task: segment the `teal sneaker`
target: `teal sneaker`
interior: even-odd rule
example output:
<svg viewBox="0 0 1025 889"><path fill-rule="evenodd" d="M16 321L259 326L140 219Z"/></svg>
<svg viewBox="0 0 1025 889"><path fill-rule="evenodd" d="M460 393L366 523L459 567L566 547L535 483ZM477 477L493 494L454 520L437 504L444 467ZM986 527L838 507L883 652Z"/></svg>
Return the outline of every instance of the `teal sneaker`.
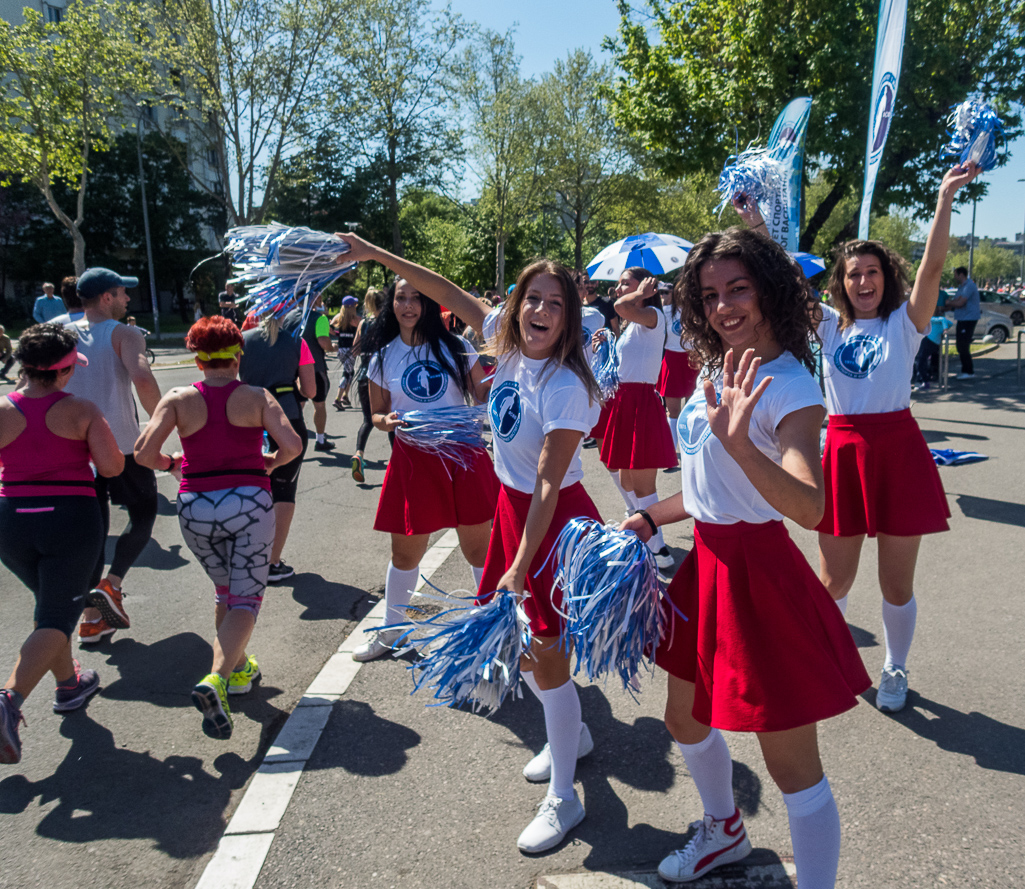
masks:
<svg viewBox="0 0 1025 889"><path fill-rule="evenodd" d="M227 698L226 682L218 673L210 673L193 688L191 695L193 703L203 715L202 729L207 736L219 740L226 740L231 737L233 725Z"/></svg>
<svg viewBox="0 0 1025 889"><path fill-rule="evenodd" d="M250 655L242 669L232 672L229 679L227 691L229 695L238 695L245 694L251 691L254 682L262 676L257 660Z"/></svg>

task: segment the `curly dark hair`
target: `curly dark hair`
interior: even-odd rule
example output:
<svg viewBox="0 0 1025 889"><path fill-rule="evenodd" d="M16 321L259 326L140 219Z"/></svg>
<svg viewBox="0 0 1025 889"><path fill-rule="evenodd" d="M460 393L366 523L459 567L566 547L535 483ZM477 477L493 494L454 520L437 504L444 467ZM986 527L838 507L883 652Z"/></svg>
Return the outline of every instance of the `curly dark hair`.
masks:
<svg viewBox="0 0 1025 889"><path fill-rule="evenodd" d="M878 310L878 316L885 321L903 302L905 293L909 286L906 261L898 254L879 241L863 240L851 240L838 247L834 254L834 265L827 287L833 306L841 315L839 327L842 331L854 322L853 308L846 292L845 279L847 260L860 256L871 255L879 260L884 275L884 291Z"/></svg>
<svg viewBox="0 0 1025 889"><path fill-rule="evenodd" d="M77 348L77 334L60 324L44 323L27 328L21 335L13 357L21 363L21 373L25 378L49 385L56 383L59 371L38 369L52 366Z"/></svg>
<svg viewBox="0 0 1025 889"><path fill-rule="evenodd" d="M759 296L759 309L776 342L813 372L817 364L810 344L817 339L809 312L812 293L804 273L784 249L769 237L747 228L737 228L707 234L693 247L673 289L673 304L680 314L685 336L691 339L693 347L710 371L722 370L726 349L719 335L707 320L700 278L701 269L708 260L733 259L744 264Z"/></svg>
<svg viewBox="0 0 1025 889"><path fill-rule="evenodd" d="M468 395L468 376L471 368L463 346L456 336L445 327L439 304L418 293L422 313L413 331L414 342L428 345L433 357L446 373L455 380L464 397ZM399 282L405 280L400 277L395 279L384 292L377 295L378 312L364 327L360 344L360 353L367 363L373 355L381 353L383 349L400 335L399 323L394 310L395 293ZM446 346L451 361L442 346Z"/></svg>

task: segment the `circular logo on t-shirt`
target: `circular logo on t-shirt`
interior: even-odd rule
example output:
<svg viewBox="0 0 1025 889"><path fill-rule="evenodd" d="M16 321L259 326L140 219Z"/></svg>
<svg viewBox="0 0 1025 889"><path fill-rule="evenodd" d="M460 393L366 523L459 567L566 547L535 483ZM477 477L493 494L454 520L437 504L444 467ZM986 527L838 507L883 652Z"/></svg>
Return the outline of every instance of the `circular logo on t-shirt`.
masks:
<svg viewBox="0 0 1025 889"><path fill-rule="evenodd" d="M674 318L672 325L672 329L673 333L677 336L682 336L682 321L678 318Z"/></svg>
<svg viewBox="0 0 1025 889"><path fill-rule="evenodd" d="M883 353L883 344L880 337L869 335L854 335L839 346L834 355L834 363L838 370L845 375L857 379L865 378L878 366L882 359Z"/></svg>
<svg viewBox="0 0 1025 889"><path fill-rule="evenodd" d="M406 395L415 401L422 403L434 401L441 397L446 391L448 383L448 376L438 364L430 361L420 361L409 366L403 374L401 381L402 388Z"/></svg>
<svg viewBox="0 0 1025 889"><path fill-rule="evenodd" d="M695 417L697 411L704 410L702 400L686 404L679 419L678 426L679 443L683 452L691 456L697 454L701 449L704 443L712 433L710 426L706 425L703 431L696 440L692 440L692 419L698 420L701 416Z"/></svg>
<svg viewBox="0 0 1025 889"><path fill-rule="evenodd" d="M518 383L511 381L507 381L492 390L489 402L489 411L491 424L494 434L504 441L510 441L517 433L521 420L521 406Z"/></svg>

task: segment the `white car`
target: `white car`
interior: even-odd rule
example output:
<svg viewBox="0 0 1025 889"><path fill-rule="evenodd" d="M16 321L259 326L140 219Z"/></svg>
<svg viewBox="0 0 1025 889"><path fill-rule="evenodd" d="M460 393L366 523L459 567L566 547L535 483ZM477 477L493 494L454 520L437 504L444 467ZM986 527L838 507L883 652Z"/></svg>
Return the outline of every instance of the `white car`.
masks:
<svg viewBox="0 0 1025 889"><path fill-rule="evenodd" d="M1011 338L1013 330L1013 324L1010 318L1004 315L983 308L974 332L974 339L981 339L989 336L991 342L1000 343L1006 342ZM953 311L945 313L945 317L956 325ZM949 333L952 341L954 337L954 331L952 327Z"/></svg>

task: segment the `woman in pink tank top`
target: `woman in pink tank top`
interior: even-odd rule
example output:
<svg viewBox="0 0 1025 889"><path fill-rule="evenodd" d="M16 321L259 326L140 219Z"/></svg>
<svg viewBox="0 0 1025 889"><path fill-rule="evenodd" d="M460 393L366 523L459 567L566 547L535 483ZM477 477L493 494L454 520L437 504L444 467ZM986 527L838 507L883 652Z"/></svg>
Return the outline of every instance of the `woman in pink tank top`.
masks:
<svg viewBox="0 0 1025 889"><path fill-rule="evenodd" d="M90 461L103 476L115 476L123 470L124 458L106 421L94 403L63 392L80 359L74 334L60 325L42 323L23 332L15 356L22 364L20 388L0 401L0 561L28 587L36 598L35 629L26 639L17 662L0 695L0 763L19 763L22 746L18 729L22 703L47 672L52 672L57 682L54 712L77 710L99 687L99 677L94 670L83 670L72 657L70 636L80 617L90 585L90 574L105 540Z"/></svg>
<svg viewBox="0 0 1025 889"><path fill-rule="evenodd" d="M259 674L258 663L245 652L264 596L275 526L269 472L300 454L302 443L276 400L264 389L243 384L237 378L243 338L231 320L216 315L196 322L185 340L205 378L191 386L171 389L161 400L135 446L135 460L141 465L170 472L180 481L177 506L183 538L215 585L215 641L211 670L192 690L192 700L203 715L202 731L214 739L229 739L233 730L227 695L248 693ZM172 456L161 453L161 446L176 429L183 449ZM264 454L262 449L265 430L278 444L278 450Z"/></svg>

